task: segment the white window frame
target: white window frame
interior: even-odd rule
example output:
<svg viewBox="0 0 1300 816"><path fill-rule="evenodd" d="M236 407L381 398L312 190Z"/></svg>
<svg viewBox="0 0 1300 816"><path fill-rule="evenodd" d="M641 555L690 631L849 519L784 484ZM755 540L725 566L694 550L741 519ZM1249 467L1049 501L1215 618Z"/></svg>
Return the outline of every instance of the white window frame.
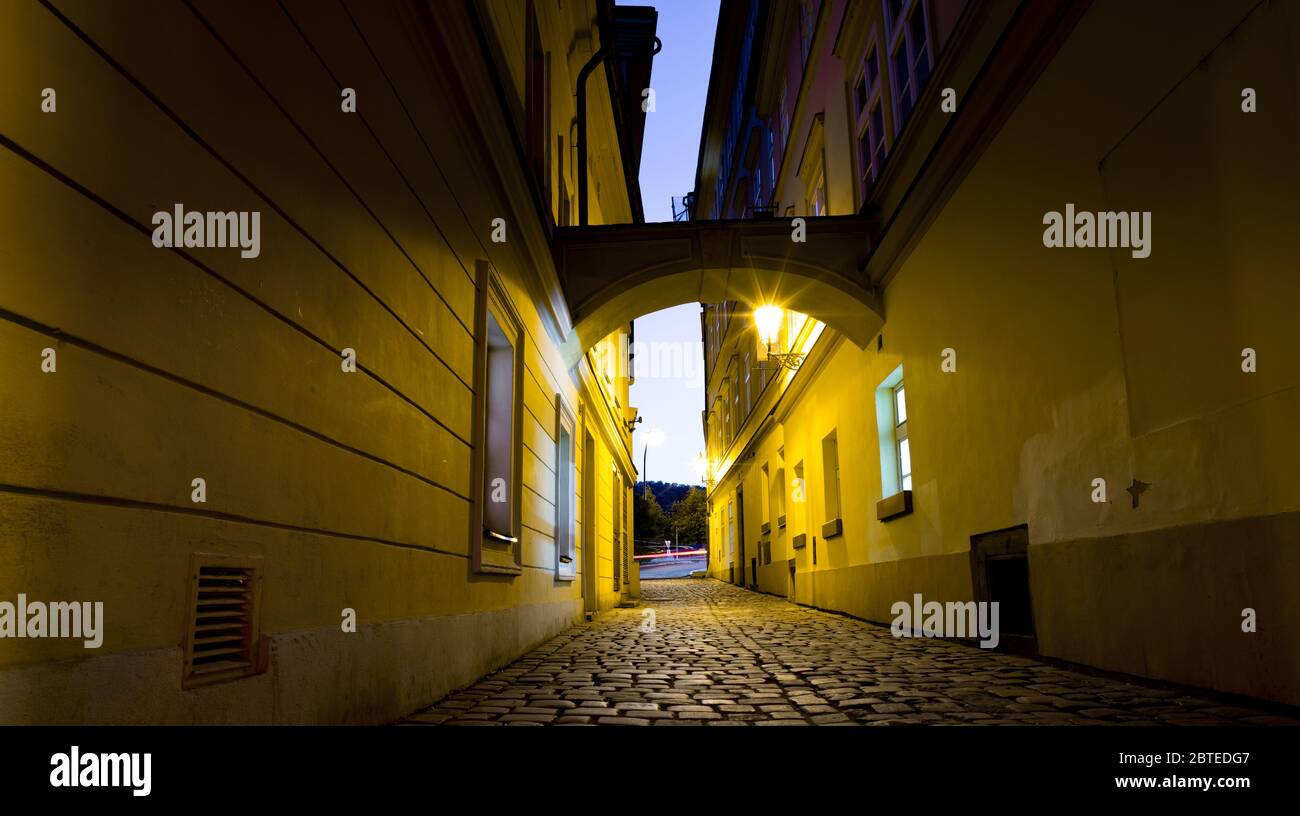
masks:
<svg viewBox="0 0 1300 816"><path fill-rule="evenodd" d="M894 136L900 133L914 110L922 92L916 82L916 67L919 61L919 53L913 40L911 27L907 24L914 12L924 15L922 21L926 33L924 54L929 66L928 73L932 73L934 64L933 40L928 9L924 0L906 0L897 19L887 19L888 41L889 46L886 52L885 68L890 72L891 95L894 106ZM901 48L906 52L907 77L895 76L895 57ZM903 93L909 94L907 115L902 114Z"/></svg>
<svg viewBox="0 0 1300 816"><path fill-rule="evenodd" d="M894 412L893 420L894 424L894 442L900 490L911 490L912 476L910 442L908 442L908 421L906 411L905 383L901 381L891 388L891 402ZM908 464L904 465L903 447L904 441L908 443ZM902 401L903 410L899 411L900 397Z"/></svg>
<svg viewBox="0 0 1300 816"><path fill-rule="evenodd" d="M857 76L850 94L857 137L853 151L858 169L858 185L861 201L865 201L871 189L882 172L890 147L883 100L884 74L887 69L882 60L882 52L877 31L874 26L868 38L868 43L858 67ZM876 68L874 80L868 87L866 67L874 60ZM878 134L872 126L872 113L880 110L880 126ZM858 109L857 89L860 85L865 87L865 100ZM862 138L868 136L869 155L862 156Z"/></svg>
<svg viewBox="0 0 1300 816"><path fill-rule="evenodd" d="M728 507L727 530L729 550L727 556L734 561L736 538L736 532L734 506L734 500L728 500Z"/></svg>
<svg viewBox="0 0 1300 816"><path fill-rule="evenodd" d="M901 440L910 438L908 431L910 413L904 423L898 423L896 391L905 383L903 366L899 364L875 389L876 418L878 435L882 499L912 489L904 486L904 476L913 476L911 472L904 474L901 463Z"/></svg>

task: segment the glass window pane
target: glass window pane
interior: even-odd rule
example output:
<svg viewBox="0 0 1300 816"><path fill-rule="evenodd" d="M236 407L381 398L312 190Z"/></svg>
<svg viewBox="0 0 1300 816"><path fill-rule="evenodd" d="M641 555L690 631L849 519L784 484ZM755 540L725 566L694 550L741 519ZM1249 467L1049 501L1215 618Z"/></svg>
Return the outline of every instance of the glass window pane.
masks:
<svg viewBox="0 0 1300 816"><path fill-rule="evenodd" d="M910 455L910 440L904 439L899 444L900 469L905 479L909 478L912 470Z"/></svg>
<svg viewBox="0 0 1300 816"><path fill-rule="evenodd" d="M910 474L903 477L902 486L903 490L912 490L912 478Z"/></svg>
<svg viewBox="0 0 1300 816"><path fill-rule="evenodd" d="M890 25L897 26L902 13L905 0L890 0L889 4L890 18Z"/></svg>
<svg viewBox="0 0 1300 816"><path fill-rule="evenodd" d="M928 80L930 73L930 66L928 54L925 48L924 44L920 44L914 63L914 71L916 78L916 87L918 95L925 86Z"/></svg>
<svg viewBox="0 0 1300 816"><path fill-rule="evenodd" d="M905 398L905 391L904 387L900 385L895 391L896 413L896 425L901 424L907 421L907 414Z"/></svg>

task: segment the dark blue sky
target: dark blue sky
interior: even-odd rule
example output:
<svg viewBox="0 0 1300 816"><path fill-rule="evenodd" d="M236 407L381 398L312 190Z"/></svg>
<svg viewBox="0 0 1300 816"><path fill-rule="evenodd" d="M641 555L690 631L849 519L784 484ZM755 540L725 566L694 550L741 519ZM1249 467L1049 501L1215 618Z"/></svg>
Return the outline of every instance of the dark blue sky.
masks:
<svg viewBox="0 0 1300 816"><path fill-rule="evenodd" d="M655 111L648 112L640 176L646 221L672 221L671 198L692 191L718 11L718 0L661 0L643 3L658 8L658 33L663 45L653 64L651 85L655 92ZM649 449L647 476L653 480L699 483L699 474L692 462L704 449L701 415L704 399L703 367L698 303L691 303L647 315L635 321L637 379L631 390L631 402L644 418L634 435L633 445L637 468L641 468L646 437L652 429L662 435L662 443Z"/></svg>

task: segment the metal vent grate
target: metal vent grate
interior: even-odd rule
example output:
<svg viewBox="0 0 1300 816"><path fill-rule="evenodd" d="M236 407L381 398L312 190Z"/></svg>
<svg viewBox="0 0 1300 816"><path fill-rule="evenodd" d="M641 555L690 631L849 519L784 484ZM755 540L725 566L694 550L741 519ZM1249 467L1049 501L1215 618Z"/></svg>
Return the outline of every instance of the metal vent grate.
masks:
<svg viewBox="0 0 1300 816"><path fill-rule="evenodd" d="M191 616L186 645L184 683L187 687L243 677L258 672L258 616L260 581L260 569L253 559L235 561L217 556L196 556L194 569L191 575Z"/></svg>

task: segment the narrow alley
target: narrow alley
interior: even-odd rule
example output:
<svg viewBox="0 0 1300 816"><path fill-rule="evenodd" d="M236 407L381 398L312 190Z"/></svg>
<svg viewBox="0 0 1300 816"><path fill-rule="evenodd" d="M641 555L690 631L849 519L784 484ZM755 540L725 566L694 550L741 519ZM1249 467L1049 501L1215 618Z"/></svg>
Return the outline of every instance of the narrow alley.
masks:
<svg viewBox="0 0 1300 816"><path fill-rule="evenodd" d="M919 724L1249 725L1300 724L1299 720L1162 688L1077 672L1051 664L936 639L893 638L888 628L794 604L714 580L678 579L644 583L640 608L610 610L594 621L575 626L498 672L403 720L402 725L886 725ZM641 631L652 618L655 631Z"/></svg>

